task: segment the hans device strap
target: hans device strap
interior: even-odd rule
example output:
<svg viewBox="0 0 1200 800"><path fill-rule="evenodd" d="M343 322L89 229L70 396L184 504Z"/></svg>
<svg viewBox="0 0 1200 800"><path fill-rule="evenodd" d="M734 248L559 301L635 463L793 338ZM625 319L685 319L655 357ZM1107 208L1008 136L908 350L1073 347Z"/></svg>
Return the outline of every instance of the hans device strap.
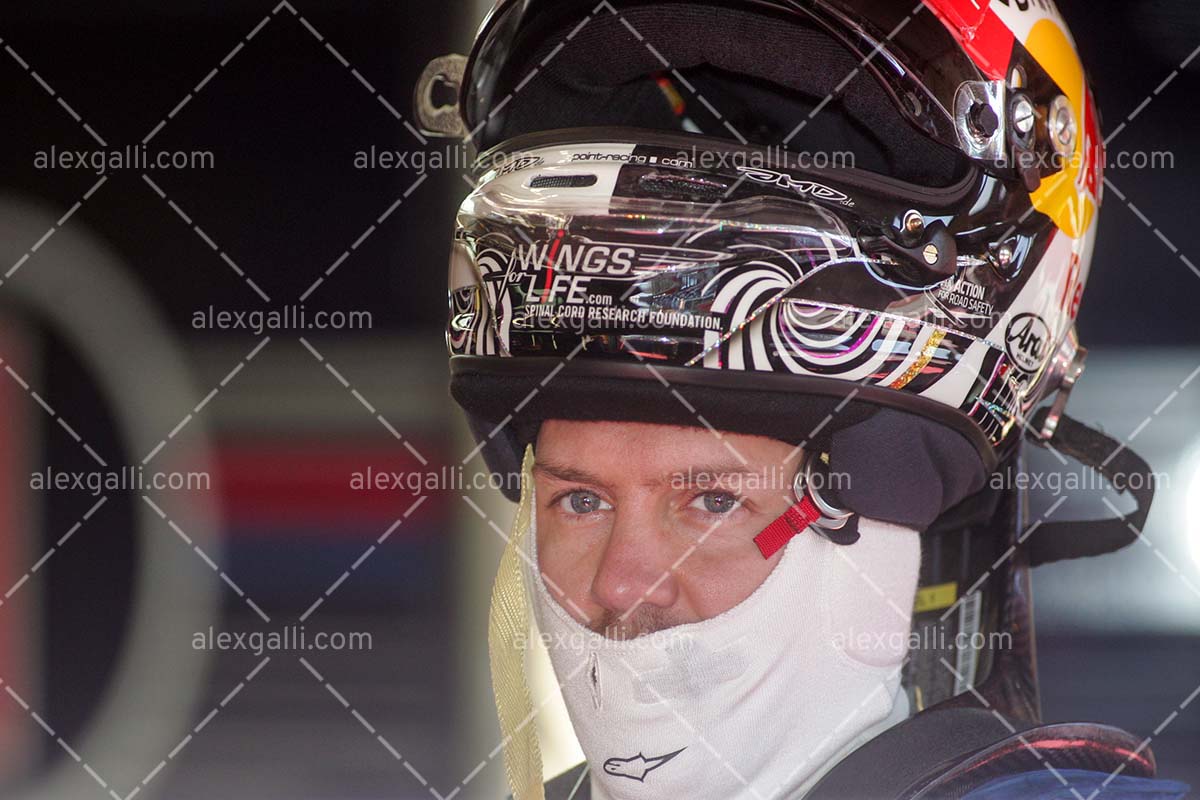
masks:
<svg viewBox="0 0 1200 800"><path fill-rule="evenodd" d="M1065 415L1059 416L1050 436L1045 435L1047 418L1052 409L1045 407L1036 413L1026 432L1027 437L1039 446L1061 453L1098 472L1117 490L1131 496L1137 507L1128 514L1100 520L1045 521L1027 530L1020 541L1028 553L1031 567L1066 559L1096 556L1116 551L1139 539L1154 496L1154 475L1145 460L1121 443Z"/></svg>

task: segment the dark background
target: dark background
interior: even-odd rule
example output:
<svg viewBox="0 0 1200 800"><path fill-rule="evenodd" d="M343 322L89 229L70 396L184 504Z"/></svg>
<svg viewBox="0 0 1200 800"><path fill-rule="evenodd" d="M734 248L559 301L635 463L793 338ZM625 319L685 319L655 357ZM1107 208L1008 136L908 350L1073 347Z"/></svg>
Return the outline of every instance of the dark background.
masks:
<svg viewBox="0 0 1200 800"><path fill-rule="evenodd" d="M203 213L204 229L276 298L298 296L418 175L412 170L354 169L352 156L359 150L415 147L412 137L286 9L277 24L271 24L153 139L158 148L214 150L217 169L163 179L162 187L181 207ZM41 3L6 10L1 34L113 147L140 142L273 6L265 3L156 3L105 4ZM1186 302L1196 296L1196 276L1112 192L1108 194L1093 272L1079 320L1081 339L1095 345L1197 343L1200 331ZM432 173L429 185L388 219L390 223L322 293L328 305L375 310L377 325L400 330L435 330L443 324L443 268L454 207L464 187L455 172ZM1099 4L1067 0L1059 4L1089 70L1108 136L1200 45L1200 13L1185 0ZM306 5L303 15L408 118L415 80L430 57L465 50L481 16L464 3L405 4L360 1ZM254 306L237 277L215 267L203 243L179 230L167 205L146 201L147 186L134 174L119 174L86 220L125 255L176 323L186 324L192 292L225 307ZM1193 145L1200 120L1200 72L1194 61L1112 141L1112 151L1171 152L1175 168L1158 170L1110 169L1108 177L1185 255L1196 251L1192 201L1200 162ZM9 60L4 71L5 107L3 185L66 209L95 182L86 175L35 171L30 154L53 143L64 149L95 144L36 83ZM449 149L449 141L433 139L426 149Z"/></svg>
<svg viewBox="0 0 1200 800"><path fill-rule="evenodd" d="M444 365L445 267L454 211L467 188L456 170L433 171L381 224L375 221L420 178L415 169L356 169L354 153L372 148L453 151L447 139L422 144L350 70L355 68L407 121L416 77L431 57L466 49L483 10L461 3L305 2L274 12L270 2L9 3L0 13L0 39L30 65L0 51L0 192L60 217L99 180L90 170L36 170L36 151L95 148L95 141L58 101L60 97L113 148L141 142L264 17L272 18L153 138L155 148L213 151L215 169L153 172L156 184L276 303L293 302L348 249L351 253L306 301L307 308L370 310L375 326L367 333L315 333L307 339L436 464L458 463L467 446L446 396ZM488 735L462 733L479 723L482 629L463 607L464 560L495 553L471 537L490 537L457 496L432 501L327 601L323 625L374 632L374 652L314 657L310 663L378 729L370 733L295 658L281 657L144 791L170 797L429 797L405 762L446 795L487 752ZM1139 442L1179 477L1157 519L1186 578L1198 582L1188 554L1191 519L1170 503L1187 502L1191 463L1178 457L1200 435L1200 383L1184 382L1200 355L1200 244L1196 215L1200 118L1200 11L1192 1L1102 3L1060 2L1090 72L1106 135L1125 123L1110 151L1170 152L1174 165L1160 169L1110 169L1106 196L1097 251L1079 319L1080 339L1095 350L1097 377L1080 385L1085 410L1124 436L1151 412L1156 420ZM278 621L297 618L413 502L410 493L383 493L366 501L328 485L329 464L409 469L413 461L291 335L274 341L207 413L222 469L221 498L227 509L221 565ZM1048 596L1039 616L1046 718L1108 721L1148 736L1200 680L1200 602L1185 590L1162 615L1147 598L1178 579L1148 551L1105 570L1049 567L1035 577ZM23 792L64 755L54 738L81 734L113 669L135 598L127 583L140 554L131 527L137 496L115 496L82 537L0 612L10 613L25 594L38 627L40 706L57 737L46 736L32 723L30 759L5 767ZM249 332L193 331L195 310L270 308L134 170L115 171L64 227L85 230L118 255L183 344L202 397L259 339ZM122 450L95 380L47 319L6 305L0 284L0 309L36 348L42 395L100 451ZM1166 775L1200 782L1200 713L1193 703L1154 742ZM87 468L76 444L31 404L27 416L0 420L9 433L26 418L38 427L35 464ZM77 495L24 498L41 516L33 555L54 543L95 501ZM197 721L256 665L252 655L217 654L193 716ZM258 624L238 595L222 595L224 628L242 631ZM501 779L492 759L476 784L458 787L472 798ZM153 761L112 782L124 796L153 766ZM493 561L479 566L473 603L484 604ZM55 259L53 238L12 279ZM1130 588L1136 597L1110 613L1088 613ZM281 422L273 412L292 403L308 409ZM29 229L17 252L30 249L46 229ZM1155 89L1189 57L1193 59L1159 94ZM405 756L398 760L377 739L381 734ZM1173 390L1180 398L1160 412L1154 409ZM1097 580L1111 593L1097 601Z"/></svg>

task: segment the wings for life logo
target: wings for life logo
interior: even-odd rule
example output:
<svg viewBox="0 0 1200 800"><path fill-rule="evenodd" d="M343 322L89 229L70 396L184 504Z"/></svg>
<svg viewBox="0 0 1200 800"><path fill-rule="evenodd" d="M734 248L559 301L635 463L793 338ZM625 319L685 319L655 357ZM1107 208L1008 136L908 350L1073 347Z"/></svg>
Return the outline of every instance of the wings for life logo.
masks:
<svg viewBox="0 0 1200 800"><path fill-rule="evenodd" d="M1034 373L1042 366L1049 354L1050 342L1050 332L1048 326L1040 316L1034 313L1024 313L1016 316L1009 322L1005 335L1005 346L1007 354L1014 365L1021 370L1028 373Z"/></svg>
<svg viewBox="0 0 1200 800"><path fill-rule="evenodd" d="M602 766L606 774L614 776L627 778L644 783L647 776L652 771L661 767L683 752L684 747L676 751L655 757L647 757L640 753L633 757L627 758L608 758Z"/></svg>

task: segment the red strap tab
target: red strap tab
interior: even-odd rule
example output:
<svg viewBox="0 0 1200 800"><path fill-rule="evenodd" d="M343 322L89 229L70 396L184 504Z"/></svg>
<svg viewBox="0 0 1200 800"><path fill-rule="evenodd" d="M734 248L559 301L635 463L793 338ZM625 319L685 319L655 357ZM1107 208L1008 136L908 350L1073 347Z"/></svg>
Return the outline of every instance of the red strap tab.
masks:
<svg viewBox="0 0 1200 800"><path fill-rule="evenodd" d="M792 505L778 518L761 531L753 540L765 559L768 559L784 546L794 536L819 519L821 515L810 498L806 496L800 501Z"/></svg>

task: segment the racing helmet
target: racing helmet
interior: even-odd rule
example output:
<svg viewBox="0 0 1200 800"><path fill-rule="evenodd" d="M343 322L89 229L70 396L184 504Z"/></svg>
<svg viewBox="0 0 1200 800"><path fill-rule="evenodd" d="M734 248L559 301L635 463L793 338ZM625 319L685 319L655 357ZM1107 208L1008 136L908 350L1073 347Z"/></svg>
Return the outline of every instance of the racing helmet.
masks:
<svg viewBox="0 0 1200 800"><path fill-rule="evenodd" d="M1027 496L1002 477L1023 470L1023 440L1051 447L1113 476L1149 472L1135 454L1062 414L1085 359L1073 326L1090 269L1102 191L1103 148L1097 112L1074 42L1053 3L928 0L915 6L874 0L500 0L486 19L468 56L437 59L417 86L417 117L426 132L463 137L476 155L471 190L458 211L450 262L448 341L452 395L465 411L489 467L512 474L542 419L620 420L694 426L768 436L802 445L826 468L849 476L825 506L921 529L923 554L914 629L1013 632L1015 646L999 652L946 645L914 651L904 678L914 709L983 702L1016 719L1039 720L1029 587L1030 565L1113 550L1128 543L1145 520L1153 490L1149 480L1117 486L1134 494L1137 511L1109 521L1030 523ZM457 89L457 105L437 107L432 99L438 83Z"/></svg>

